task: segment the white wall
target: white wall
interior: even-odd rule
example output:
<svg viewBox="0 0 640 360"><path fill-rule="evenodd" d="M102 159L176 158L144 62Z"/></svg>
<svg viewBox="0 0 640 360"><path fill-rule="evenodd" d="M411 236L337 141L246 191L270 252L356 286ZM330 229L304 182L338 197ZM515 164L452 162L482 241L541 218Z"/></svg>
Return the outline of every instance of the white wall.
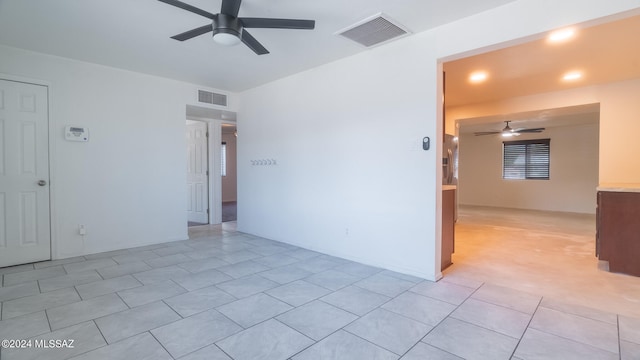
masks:
<svg viewBox="0 0 640 360"><path fill-rule="evenodd" d="M186 176L185 105L195 101L195 85L165 79L87 63L0 46L0 73L29 78L47 82L50 86L51 208L53 247L53 258L61 258L187 238L186 217ZM90 139L87 143L66 142L63 137L64 125L78 125L89 127ZM77 234L78 223L86 226L87 235L83 237Z"/></svg>
<svg viewBox="0 0 640 360"><path fill-rule="evenodd" d="M521 0L360 54L283 79L243 93L239 114L239 200L243 205L239 210L239 230L431 279L439 278L439 191L441 149L437 146L442 128L438 114L438 60L571 24L589 20L640 6L638 0L625 0L613 2L568 0L562 1ZM250 166L250 160L274 157L278 166ZM430 136L435 147L427 152L418 149L422 136Z"/></svg>
<svg viewBox="0 0 640 360"><path fill-rule="evenodd" d="M595 189L598 184L598 127L596 123L576 126L550 127L540 134L523 134L515 140L522 140L544 138L550 138L550 180L502 180L502 144L505 139L500 136L475 136L471 133L460 134L459 143L459 177L458 198L460 204L582 213L595 213Z"/></svg>
<svg viewBox="0 0 640 360"><path fill-rule="evenodd" d="M640 152L640 141L637 140L640 133L640 103L638 94L640 94L640 79L635 80L608 84L599 87L599 97L601 101L601 116L600 139L601 143L600 150L600 168L599 179L601 184L610 183L640 183L640 163L636 160Z"/></svg>
<svg viewBox="0 0 640 360"><path fill-rule="evenodd" d="M232 133L222 133L222 141L226 142L227 166L226 176L222 177L222 201L225 202L237 201L237 156L236 151L237 147L236 145L237 137Z"/></svg>
<svg viewBox="0 0 640 360"><path fill-rule="evenodd" d="M435 71L426 76L425 68L435 68L434 55L414 39L407 39L337 62L308 71L243 93L238 122L239 207L238 228L243 231L367 263L423 276L435 277L431 262L434 257L433 234L436 218L434 198L436 181L436 149L426 152L420 148L422 136L429 136L436 140L436 121L426 121L427 114L435 114ZM277 166L251 166L250 161L256 159L276 159ZM411 77L412 73L427 77L424 82ZM432 42L427 34L421 39Z"/></svg>

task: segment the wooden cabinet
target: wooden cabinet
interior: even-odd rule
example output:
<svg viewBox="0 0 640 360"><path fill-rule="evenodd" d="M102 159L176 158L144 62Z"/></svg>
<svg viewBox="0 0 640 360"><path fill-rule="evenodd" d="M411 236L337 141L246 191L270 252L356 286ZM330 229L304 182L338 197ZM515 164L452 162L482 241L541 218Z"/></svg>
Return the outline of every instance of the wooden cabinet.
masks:
<svg viewBox="0 0 640 360"><path fill-rule="evenodd" d="M455 242L455 224L456 202L456 189L447 189L442 191L442 231L441 254L441 271L452 264L452 253L454 252Z"/></svg>
<svg viewBox="0 0 640 360"><path fill-rule="evenodd" d="M600 260L609 261L609 271L628 274L640 277L640 192L603 191L599 191L597 197L596 254Z"/></svg>

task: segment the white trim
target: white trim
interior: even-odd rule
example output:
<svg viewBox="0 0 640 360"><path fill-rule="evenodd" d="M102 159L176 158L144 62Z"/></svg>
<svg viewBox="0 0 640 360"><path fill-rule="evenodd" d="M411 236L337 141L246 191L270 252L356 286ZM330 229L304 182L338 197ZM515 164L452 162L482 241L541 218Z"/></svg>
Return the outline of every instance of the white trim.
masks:
<svg viewBox="0 0 640 360"><path fill-rule="evenodd" d="M435 206L436 221L434 231L435 229L435 265L434 273L436 281L443 277L441 268L442 256L442 180L443 176L442 172L443 136L445 131L444 126L444 107L443 100L444 96L443 91L444 82L443 71L443 61L438 61L436 68L436 80L437 85L436 94L437 98L436 103L436 137L435 141L436 159L436 169L435 174L436 178L435 197L436 201Z"/></svg>
<svg viewBox="0 0 640 360"><path fill-rule="evenodd" d="M210 124L209 149L211 162L212 170L210 179L214 179L210 183L210 204L212 204L212 214L210 214L210 224L222 224L222 188L221 165L221 156L222 128L222 124L229 124L236 125L236 121L218 120L213 120Z"/></svg>
<svg viewBox="0 0 640 360"><path fill-rule="evenodd" d="M214 120L209 123L209 147L210 175L210 207L211 211L209 221L210 224L222 224L222 210L221 161L220 157L221 135L221 120Z"/></svg>

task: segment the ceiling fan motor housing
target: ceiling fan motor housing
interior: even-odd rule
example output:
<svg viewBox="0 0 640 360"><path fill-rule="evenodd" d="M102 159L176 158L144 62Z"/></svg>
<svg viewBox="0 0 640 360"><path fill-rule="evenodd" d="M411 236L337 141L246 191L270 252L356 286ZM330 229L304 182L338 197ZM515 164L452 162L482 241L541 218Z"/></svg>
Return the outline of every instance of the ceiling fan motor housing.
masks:
<svg viewBox="0 0 640 360"><path fill-rule="evenodd" d="M213 36L220 33L224 33L233 35L239 38L241 37L242 27L240 20L236 17L221 13L214 15L213 22Z"/></svg>

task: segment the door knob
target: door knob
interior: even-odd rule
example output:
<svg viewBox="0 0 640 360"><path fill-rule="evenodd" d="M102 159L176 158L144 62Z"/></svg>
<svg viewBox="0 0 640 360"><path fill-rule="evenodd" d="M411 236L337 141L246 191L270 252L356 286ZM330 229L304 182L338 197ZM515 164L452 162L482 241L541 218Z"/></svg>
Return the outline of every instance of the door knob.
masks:
<svg viewBox="0 0 640 360"><path fill-rule="evenodd" d="M44 180L39 180L38 183L39 186L44 186L48 183Z"/></svg>

